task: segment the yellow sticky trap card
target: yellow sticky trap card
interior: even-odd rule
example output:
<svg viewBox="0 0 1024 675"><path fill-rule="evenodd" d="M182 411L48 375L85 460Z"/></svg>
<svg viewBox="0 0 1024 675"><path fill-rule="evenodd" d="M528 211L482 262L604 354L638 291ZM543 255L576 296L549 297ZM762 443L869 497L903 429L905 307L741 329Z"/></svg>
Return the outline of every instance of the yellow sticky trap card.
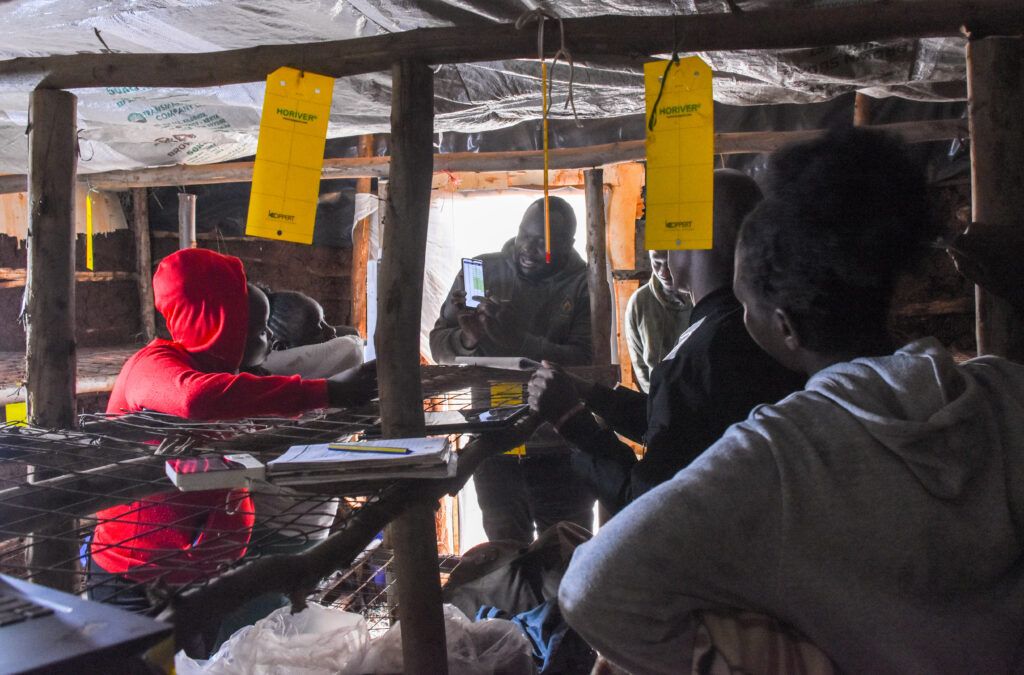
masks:
<svg viewBox="0 0 1024 675"><path fill-rule="evenodd" d="M490 406L497 407L516 405L524 403L523 389L523 385L519 383L495 383L490 386ZM526 446L523 444L503 453L508 455L523 456L526 454Z"/></svg>
<svg viewBox="0 0 1024 675"><path fill-rule="evenodd" d="M5 420L8 425L19 426L25 426L27 419L27 402L14 403L6 404L5 409Z"/></svg>
<svg viewBox="0 0 1024 675"><path fill-rule="evenodd" d="M93 237L94 230L93 223L93 208L92 195L93 191L91 189L86 192L86 267L89 271L94 270L94 260Z"/></svg>
<svg viewBox="0 0 1024 675"><path fill-rule="evenodd" d="M644 70L648 129L646 140L647 165L646 184L646 222L645 247L650 250L712 249L714 142L712 75L710 67L698 57L686 57L665 69L669 62L659 61L645 64Z"/></svg>
<svg viewBox="0 0 1024 675"><path fill-rule="evenodd" d="M255 162L246 230L247 235L307 244L312 242L328 122L334 82L332 78L283 66L268 76Z"/></svg>

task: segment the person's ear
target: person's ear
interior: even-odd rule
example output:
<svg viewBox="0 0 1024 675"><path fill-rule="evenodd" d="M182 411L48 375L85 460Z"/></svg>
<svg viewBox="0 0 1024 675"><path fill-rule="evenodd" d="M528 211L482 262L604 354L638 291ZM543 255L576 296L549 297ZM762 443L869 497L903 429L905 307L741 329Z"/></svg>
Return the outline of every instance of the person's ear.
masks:
<svg viewBox="0 0 1024 675"><path fill-rule="evenodd" d="M785 310L780 308L776 308L773 313L772 318L773 327L781 339L781 341L787 350L794 353L800 350L801 346L801 342L794 322Z"/></svg>

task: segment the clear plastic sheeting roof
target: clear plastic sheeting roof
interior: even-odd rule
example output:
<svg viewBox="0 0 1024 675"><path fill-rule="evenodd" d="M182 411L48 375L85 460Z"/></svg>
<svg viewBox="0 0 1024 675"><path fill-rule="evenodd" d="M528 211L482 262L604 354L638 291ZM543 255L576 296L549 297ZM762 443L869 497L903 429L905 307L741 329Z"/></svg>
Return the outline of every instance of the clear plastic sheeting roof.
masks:
<svg viewBox="0 0 1024 675"><path fill-rule="evenodd" d="M469 32L485 22L513 22L536 4L531 0L213 0L10 0L0 3L0 24L5 27L0 59L91 52L206 52L262 45L347 39L425 27L458 26ZM197 89L142 89L131 87L77 90L81 149L80 173L183 163L212 163L254 154L263 94L263 83ZM701 54L716 71L715 100L730 104L802 103L826 100L857 89L875 97L894 95L921 100L952 100L965 97L963 40L951 38L878 42L848 46L767 52L751 51ZM530 60L440 66L435 77L437 131L479 132L505 127L539 116L539 66ZM643 111L643 86L639 67L625 58L618 66L614 60L575 64L574 103L582 118L613 118ZM389 131L390 77L386 72L339 79L336 83L329 132L331 138ZM560 0L546 9L563 18L613 14L684 14L729 12L726 0ZM27 159L26 127L28 92L0 93L0 172L25 172ZM569 67L563 64L554 69L554 116L571 117L566 101ZM838 4L834 1L734 0L741 10Z"/></svg>

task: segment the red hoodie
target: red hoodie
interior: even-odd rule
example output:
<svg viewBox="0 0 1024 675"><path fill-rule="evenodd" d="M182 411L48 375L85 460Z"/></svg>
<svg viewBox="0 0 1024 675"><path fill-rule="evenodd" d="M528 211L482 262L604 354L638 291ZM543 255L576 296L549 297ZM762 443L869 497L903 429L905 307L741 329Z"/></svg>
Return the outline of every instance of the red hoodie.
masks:
<svg viewBox="0 0 1024 675"><path fill-rule="evenodd" d="M168 256L158 266L153 282L156 307L165 318L173 341L156 339L127 360L113 388L107 411L112 414L149 410L197 420L227 419L266 415L289 416L328 405L326 380L303 380L297 376L258 376L236 373L243 357L248 329L248 294L242 261L204 249L186 249ZM159 578L170 584L183 584L212 576L220 565L243 557L254 520L252 503L246 490L219 490L185 493L174 491L152 495L141 501L100 511L91 546L91 555L100 568L141 582Z"/></svg>

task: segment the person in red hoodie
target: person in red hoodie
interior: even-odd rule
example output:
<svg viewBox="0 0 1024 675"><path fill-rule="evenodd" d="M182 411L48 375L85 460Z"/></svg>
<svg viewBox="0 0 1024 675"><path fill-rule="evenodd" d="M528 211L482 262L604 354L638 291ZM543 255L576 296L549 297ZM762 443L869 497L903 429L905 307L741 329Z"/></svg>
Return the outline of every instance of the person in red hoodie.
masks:
<svg viewBox="0 0 1024 675"><path fill-rule="evenodd" d="M116 380L106 412L116 415L147 410L194 420L233 419L258 416L293 416L311 409L365 404L373 395L376 387L375 365L371 362L328 380L238 373L240 368L260 365L269 350L269 304L263 292L248 284L241 260L204 249L185 249L168 256L159 265L153 279L155 305L164 317L172 340L155 339L128 360ZM239 560L245 553L254 520L254 510L247 489L182 492L171 490L99 512L90 545L90 597L135 609L148 607L142 582L160 581L178 587L212 577L222 565Z"/></svg>

